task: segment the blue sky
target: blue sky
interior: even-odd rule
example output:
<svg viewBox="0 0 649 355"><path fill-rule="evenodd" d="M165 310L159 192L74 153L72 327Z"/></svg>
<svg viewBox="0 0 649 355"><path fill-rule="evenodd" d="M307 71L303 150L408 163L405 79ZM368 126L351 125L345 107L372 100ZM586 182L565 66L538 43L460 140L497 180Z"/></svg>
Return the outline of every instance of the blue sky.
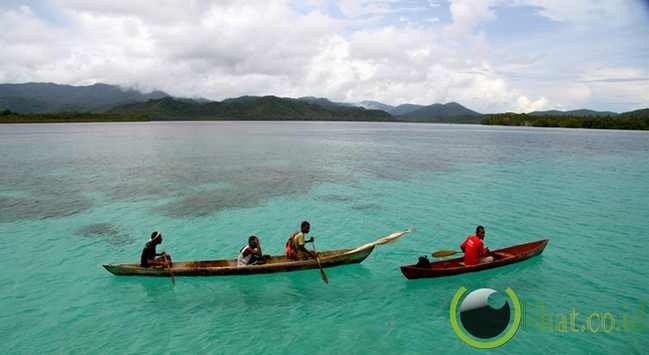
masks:
<svg viewBox="0 0 649 355"><path fill-rule="evenodd" d="M109 83L146 90L161 89L174 95L218 99L242 95L322 96L339 101L375 100L395 105L408 102L422 104L455 101L481 112L590 108L620 112L649 106L649 5L647 1L468 0L356 1L123 1L44 0L36 1L7 0L0 2L0 49L0 82L44 81L73 84Z"/></svg>

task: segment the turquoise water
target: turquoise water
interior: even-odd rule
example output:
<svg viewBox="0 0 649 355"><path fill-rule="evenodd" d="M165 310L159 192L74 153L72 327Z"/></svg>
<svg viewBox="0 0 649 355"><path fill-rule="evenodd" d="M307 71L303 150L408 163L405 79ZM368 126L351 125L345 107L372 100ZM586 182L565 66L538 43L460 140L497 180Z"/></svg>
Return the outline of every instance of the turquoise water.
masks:
<svg viewBox="0 0 649 355"><path fill-rule="evenodd" d="M642 302L648 302L647 224L649 220L649 134L642 132L409 124L343 123L178 122L170 123L0 125L0 259L3 265L0 286L0 353L138 353L142 352L245 353L392 353L479 352L460 341L450 327L448 311L451 299L459 287L505 289L510 286L525 304L544 304L547 313L564 314L576 307L584 324L586 314L611 312L621 322L625 314L637 314ZM375 250L362 264L327 269L331 284L324 285L315 270L281 274L214 278L178 278L175 289L166 278L115 277L100 267L103 262L137 262L141 248L152 230L161 230L166 238L160 249L171 253L176 260L234 258L250 233L259 235L266 253L282 254L284 242L304 218L310 221L320 250L357 246L413 225L418 232ZM543 256L501 269L442 279L405 280L398 267L434 250L455 248L478 224L487 226L486 244L492 249L544 238L552 239ZM649 330L569 333L542 331L526 320L514 338L494 352L647 353Z"/></svg>

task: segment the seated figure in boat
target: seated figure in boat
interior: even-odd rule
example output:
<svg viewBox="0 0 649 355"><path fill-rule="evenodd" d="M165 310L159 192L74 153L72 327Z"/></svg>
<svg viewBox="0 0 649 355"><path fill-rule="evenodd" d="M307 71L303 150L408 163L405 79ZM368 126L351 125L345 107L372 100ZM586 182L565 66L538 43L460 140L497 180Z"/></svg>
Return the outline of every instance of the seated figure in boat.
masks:
<svg viewBox="0 0 649 355"><path fill-rule="evenodd" d="M494 260L493 256L490 256L490 252L488 248L486 248L484 242L485 230L483 226L479 225L476 229L476 234L468 237L460 246L464 254L464 265L468 266L483 263L488 263Z"/></svg>
<svg viewBox="0 0 649 355"><path fill-rule="evenodd" d="M286 255L288 259L297 260L304 260L316 257L316 252L311 250L306 249L305 244L313 241L313 237L309 239L305 239L306 235L310 230L310 225L308 221L305 221L301 223L300 231L293 234L288 240L286 244Z"/></svg>
<svg viewBox="0 0 649 355"><path fill-rule="evenodd" d="M162 234L157 231L153 232L149 241L145 245L142 251L141 258L141 266L144 267L156 266L171 267L171 256L165 253L164 251L160 253L156 253L156 245L163 243Z"/></svg>
<svg viewBox="0 0 649 355"><path fill-rule="evenodd" d="M270 258L270 256L263 256L260 242L257 236L253 235L248 238L248 244L241 249L239 256L237 260L237 266L254 265L259 264L263 264L267 258Z"/></svg>

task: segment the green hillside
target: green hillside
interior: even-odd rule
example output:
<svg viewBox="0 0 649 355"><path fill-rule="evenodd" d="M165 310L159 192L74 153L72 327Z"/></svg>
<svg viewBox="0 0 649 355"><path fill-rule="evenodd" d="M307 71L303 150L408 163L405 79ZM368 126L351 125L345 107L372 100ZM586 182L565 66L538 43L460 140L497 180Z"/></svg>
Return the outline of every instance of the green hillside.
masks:
<svg viewBox="0 0 649 355"><path fill-rule="evenodd" d="M169 95L161 91L154 91L150 93L145 93L132 89L125 89L118 86L99 83L87 86L81 86L63 85L51 83L22 83L20 84L0 84L0 107L5 107L14 112L23 113L46 113L69 112L102 112L121 104L146 101L152 99L158 99Z"/></svg>
<svg viewBox="0 0 649 355"><path fill-rule="evenodd" d="M341 105L323 104L314 101L270 96L257 97L251 96L240 97L219 102L210 102L204 103L191 100L180 100L169 97L140 103L127 104L116 107L107 112L115 114L143 114L153 120L302 120L387 121L392 120L392 116L383 111Z"/></svg>

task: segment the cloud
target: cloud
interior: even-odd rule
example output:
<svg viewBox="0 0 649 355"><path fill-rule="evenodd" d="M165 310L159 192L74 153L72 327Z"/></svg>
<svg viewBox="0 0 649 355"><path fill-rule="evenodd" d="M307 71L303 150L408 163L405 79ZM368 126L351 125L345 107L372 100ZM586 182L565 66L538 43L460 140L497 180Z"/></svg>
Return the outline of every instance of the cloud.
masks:
<svg viewBox="0 0 649 355"><path fill-rule="evenodd" d="M596 79L584 80L584 82L602 82L615 83L636 82L644 82L649 81L649 77L638 77L636 78L612 78Z"/></svg>
<svg viewBox="0 0 649 355"><path fill-rule="evenodd" d="M526 113L534 111L541 110L547 107L547 101L544 97L537 100L532 101L525 96L519 96L516 102L516 108L518 112L524 112Z"/></svg>
<svg viewBox="0 0 649 355"><path fill-rule="evenodd" d="M493 8L496 3L496 0L453 0L450 5L450 10L453 20L453 22L445 29L449 34L460 35L464 35L473 33L478 25L483 22L494 20L496 17L495 12Z"/></svg>
<svg viewBox="0 0 649 355"><path fill-rule="evenodd" d="M600 102L609 104L622 103L634 103L638 106L646 106L649 102L649 70L636 68L612 66L606 63L599 63L586 66L580 75L580 82L588 87L591 92L589 99L589 103Z"/></svg>
<svg viewBox="0 0 649 355"><path fill-rule="evenodd" d="M630 17L635 17L634 13L638 10L641 5L641 1L617 1L595 0L574 0L570 1L552 0L517 0L512 4L532 6L536 8L538 14L554 21L559 22L569 22L574 24L590 26L594 23L601 21L606 21L608 25L626 23Z"/></svg>
<svg viewBox="0 0 649 355"><path fill-rule="evenodd" d="M616 6L597 2L585 14L580 13L588 3L580 1L568 4L538 0L503 0L406 3L391 1L341 1L333 12L328 2L314 1L297 6L291 1L250 2L246 1L105 1L55 0L46 4L53 10L42 12L34 5L0 5L0 49L0 82L49 81L74 84L104 82L146 89L160 89L178 96L199 96L215 99L244 95L323 96L342 101L379 100L391 104L410 102L423 104L456 101L482 112L522 111L587 104L603 105L607 102L629 102L649 104L647 82L640 79L649 77L649 68L641 55L634 63L626 51L642 45L646 53L649 48L640 38L635 15L629 13L630 5ZM528 37L521 41L503 40L484 26L498 22L500 8L513 6L527 10L549 21L565 23L559 31ZM611 71L598 70L609 54L624 51L623 61L609 66ZM637 35L635 41L601 41L621 33ZM613 19L602 23L602 16Z"/></svg>
<svg viewBox="0 0 649 355"><path fill-rule="evenodd" d="M363 1L355 0L342 0L337 2L337 6L344 15L349 18L353 18L367 16L375 16L390 13L391 11L391 7L389 2L381 1L373 1L367 0Z"/></svg>

